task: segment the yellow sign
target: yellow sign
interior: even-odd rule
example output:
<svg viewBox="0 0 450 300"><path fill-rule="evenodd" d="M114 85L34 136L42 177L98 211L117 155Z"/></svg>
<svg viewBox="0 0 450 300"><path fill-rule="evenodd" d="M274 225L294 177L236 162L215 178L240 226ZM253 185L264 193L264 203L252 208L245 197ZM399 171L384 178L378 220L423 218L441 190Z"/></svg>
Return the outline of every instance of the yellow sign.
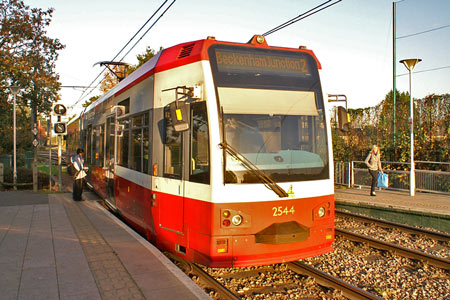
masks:
<svg viewBox="0 0 450 300"><path fill-rule="evenodd" d="M178 121L181 121L182 119L182 114L181 109L176 109L176 117Z"/></svg>

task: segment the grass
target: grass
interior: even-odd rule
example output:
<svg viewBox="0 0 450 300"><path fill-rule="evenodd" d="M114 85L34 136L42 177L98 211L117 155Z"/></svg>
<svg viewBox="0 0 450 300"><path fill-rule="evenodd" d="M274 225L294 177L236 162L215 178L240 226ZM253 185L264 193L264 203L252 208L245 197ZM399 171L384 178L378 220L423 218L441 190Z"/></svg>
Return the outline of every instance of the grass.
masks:
<svg viewBox="0 0 450 300"><path fill-rule="evenodd" d="M49 175L49 166L50 165L46 164L39 163L38 166L38 172L48 175ZM58 166L52 165L52 169L51 167L52 172L52 176L58 176ZM66 166L62 166L62 173L67 172L67 168Z"/></svg>

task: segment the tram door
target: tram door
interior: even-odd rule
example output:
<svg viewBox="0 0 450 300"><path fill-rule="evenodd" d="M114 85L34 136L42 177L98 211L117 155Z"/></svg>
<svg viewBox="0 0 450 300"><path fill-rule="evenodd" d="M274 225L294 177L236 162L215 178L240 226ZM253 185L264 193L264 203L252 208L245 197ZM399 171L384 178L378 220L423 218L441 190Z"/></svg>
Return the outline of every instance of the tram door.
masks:
<svg viewBox="0 0 450 300"><path fill-rule="evenodd" d="M185 112L185 117L189 123L187 126L180 125L182 131L177 131L172 123L172 117L167 107L164 111L164 139L163 144L164 178L165 189L171 195L167 195L164 200L160 202L160 222L162 227L178 232L183 232L185 203L186 183L191 182L206 184L210 184L209 145L208 122L205 102L197 102L187 106Z"/></svg>
<svg viewBox="0 0 450 300"><path fill-rule="evenodd" d="M114 177L115 155L115 145L116 141L115 134L116 130L115 129L115 116L107 117L106 124L106 147L105 151L106 155L105 168L104 166L105 172L106 187L107 193L107 198L110 203L114 206L116 206L114 191Z"/></svg>
<svg viewBox="0 0 450 300"><path fill-rule="evenodd" d="M160 209L159 214L161 227L173 231L183 233L184 215L184 182L183 178L184 164L184 160L183 155L185 150L183 144L185 132L175 130L169 108L164 108L164 124L163 145L163 180L159 181L160 189L164 191L164 195L159 202Z"/></svg>

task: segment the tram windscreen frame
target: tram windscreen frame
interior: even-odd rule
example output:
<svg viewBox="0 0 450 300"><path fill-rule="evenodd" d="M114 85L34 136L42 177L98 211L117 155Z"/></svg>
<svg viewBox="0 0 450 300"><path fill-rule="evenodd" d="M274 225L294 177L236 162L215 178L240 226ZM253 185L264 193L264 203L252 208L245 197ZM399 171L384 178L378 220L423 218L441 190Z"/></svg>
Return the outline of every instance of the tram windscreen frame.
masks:
<svg viewBox="0 0 450 300"><path fill-rule="evenodd" d="M325 113L317 62L313 56L306 52L277 49L218 44L210 47L208 51L215 85L219 110L223 108L223 129L225 141L244 155L272 179L277 182L285 182L329 179L329 175L327 127L325 123ZM314 93L313 99L317 113L313 114L300 113L296 114L274 113L270 111L263 115L260 108L257 113L247 107L241 113L227 112L227 99L220 99L223 88L229 88L239 90L253 89L258 91L274 93L288 91L297 91ZM246 170L226 154L225 183L260 183L259 179ZM275 147L274 139L279 142ZM233 140L236 135L241 138ZM259 99L250 102L258 103ZM255 146L249 148L249 144Z"/></svg>

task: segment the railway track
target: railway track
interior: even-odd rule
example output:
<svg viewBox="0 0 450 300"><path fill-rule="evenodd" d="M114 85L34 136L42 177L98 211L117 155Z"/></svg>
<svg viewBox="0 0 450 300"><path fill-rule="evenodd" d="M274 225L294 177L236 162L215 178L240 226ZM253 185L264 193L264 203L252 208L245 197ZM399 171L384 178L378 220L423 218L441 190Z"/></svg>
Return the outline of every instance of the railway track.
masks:
<svg viewBox="0 0 450 300"><path fill-rule="evenodd" d="M49 151L47 150L45 151L39 151L38 153L38 157L40 160L44 160L44 161L49 159ZM52 155L51 157L52 161L52 165L57 165L58 163L58 151L56 150L52 150ZM64 167L66 164L66 157L65 152L62 152L61 159L61 163Z"/></svg>
<svg viewBox="0 0 450 300"><path fill-rule="evenodd" d="M392 251L400 255L411 259L415 259L423 261L437 267L445 269L450 270L450 260L432 255L416 250L407 248L396 244L386 242L379 240L366 236L354 233L344 230L335 228L335 233L355 242L368 243L372 247L379 249L385 250Z"/></svg>
<svg viewBox="0 0 450 300"><path fill-rule="evenodd" d="M341 216L350 217L360 220L364 222L368 222L380 225L385 227L396 228L408 233L418 235L423 235L430 238L446 242L450 242L450 235L445 233L433 231L403 224L388 221L367 216L360 215L340 210L336 210L335 212L337 216Z"/></svg>
<svg viewBox="0 0 450 300"><path fill-rule="evenodd" d="M288 267L295 272L307 275L315 279L318 284L328 287L336 289L342 291L343 295L350 299L361 300L378 300L383 299L360 288L350 284L338 278L333 276L302 262L291 262L287 263Z"/></svg>
<svg viewBox="0 0 450 300"><path fill-rule="evenodd" d="M240 300L241 298L240 296L236 295L219 282L213 277L206 272L200 267L195 264L189 262L169 252L165 252L165 255L169 257L171 260L176 261L181 269L186 273L190 274L194 274L199 277L202 282L209 288L214 290L220 295L220 299L231 300Z"/></svg>
<svg viewBox="0 0 450 300"><path fill-rule="evenodd" d="M379 300L384 299L353 285L302 262L297 261L273 266L262 266L252 270L235 271L231 274L223 274L219 277L225 278L229 278L233 277L238 278L256 276L266 271L276 272L275 267L285 265L291 271L302 276L307 276L314 279L317 284L326 288L341 291L343 296L349 299L364 300ZM198 276L205 286L205 290L212 290L216 291L218 299L235 300L240 300L254 293L259 294L265 293L269 294L282 293L288 294L289 288L297 288L297 285L291 282L280 282L273 286L256 288L246 287L247 293L241 295L237 292L232 291L202 268L195 264L186 261L170 253L166 253L167 256L178 263L179 267L187 274Z"/></svg>
<svg viewBox="0 0 450 300"><path fill-rule="evenodd" d="M398 244L380 240L365 235L359 234L335 227L336 235L340 235L348 239L356 242L367 243L372 247L384 250L392 251L402 256L412 259L417 259L437 267L449 270L450 268L450 260L446 258L433 255L414 249L402 246ZM450 235L444 233L431 231L426 229L418 228L411 226L388 221L351 213L340 211L336 211L336 215L354 218L365 223L373 223L385 228L398 229L401 231L417 236L423 236L427 238L437 240L446 243L450 242Z"/></svg>

